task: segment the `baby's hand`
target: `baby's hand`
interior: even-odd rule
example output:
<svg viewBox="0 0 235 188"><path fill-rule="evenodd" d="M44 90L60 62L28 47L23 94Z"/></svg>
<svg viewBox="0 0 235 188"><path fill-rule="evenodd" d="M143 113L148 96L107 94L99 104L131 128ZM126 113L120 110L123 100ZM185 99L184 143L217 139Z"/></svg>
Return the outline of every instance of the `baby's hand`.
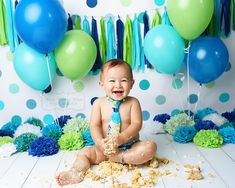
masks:
<svg viewBox="0 0 235 188"><path fill-rule="evenodd" d="M105 155L107 156L116 154L118 152L117 137L115 136L111 136L107 137L104 141L105 141L105 146L104 155Z"/></svg>

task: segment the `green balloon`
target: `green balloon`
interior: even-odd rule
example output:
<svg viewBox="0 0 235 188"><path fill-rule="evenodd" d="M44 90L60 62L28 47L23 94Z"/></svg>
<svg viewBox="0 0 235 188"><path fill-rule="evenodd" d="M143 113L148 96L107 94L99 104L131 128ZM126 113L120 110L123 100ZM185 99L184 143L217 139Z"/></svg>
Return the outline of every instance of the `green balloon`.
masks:
<svg viewBox="0 0 235 188"><path fill-rule="evenodd" d="M198 37L206 28L210 22L211 19L213 14L214 8L214 0L168 0L167 5L167 10L169 18L172 24L178 33L184 38L190 40L192 40Z"/></svg>
<svg viewBox="0 0 235 188"><path fill-rule="evenodd" d="M91 36L87 34L87 33L80 30L73 30L66 32L63 39L60 44L56 47L55 52L55 57L57 65L59 69L65 77L69 78L71 80L82 79L90 70L94 64L96 59L97 54L97 50L96 45L94 41Z"/></svg>

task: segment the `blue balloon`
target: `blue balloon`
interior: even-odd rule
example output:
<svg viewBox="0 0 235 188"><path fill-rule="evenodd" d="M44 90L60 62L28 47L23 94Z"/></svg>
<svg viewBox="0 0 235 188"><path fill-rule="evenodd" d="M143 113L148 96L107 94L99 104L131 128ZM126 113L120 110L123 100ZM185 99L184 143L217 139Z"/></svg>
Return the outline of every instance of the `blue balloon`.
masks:
<svg viewBox="0 0 235 188"><path fill-rule="evenodd" d="M59 43L62 39L67 29L67 17L66 13L64 9L58 0L21 0L17 6L15 12L14 16L15 22L15 27L17 32L20 37L27 45L41 53L46 54L52 51Z"/></svg>
<svg viewBox="0 0 235 188"><path fill-rule="evenodd" d="M166 25L159 25L149 30L145 37L144 42L144 51L145 55L148 60L158 72L169 74L174 74L178 72L183 62L184 56L184 49L185 45L184 41L172 26Z"/></svg>
<svg viewBox="0 0 235 188"><path fill-rule="evenodd" d="M229 54L227 49L225 45L221 39L213 37L206 36L204 37L200 37L195 40L192 41L189 51L188 65L189 71L190 76L196 81L201 84L206 83L213 81L223 74L224 70L225 71L229 61Z"/></svg>
<svg viewBox="0 0 235 188"><path fill-rule="evenodd" d="M48 57L48 61L47 62L46 56L29 47L26 44L22 43L15 49L13 60L14 68L15 70L20 79L30 87L36 90L38 90L42 91L48 88L55 74L56 69L56 65L54 57L51 53ZM50 70L50 75L49 73Z"/></svg>

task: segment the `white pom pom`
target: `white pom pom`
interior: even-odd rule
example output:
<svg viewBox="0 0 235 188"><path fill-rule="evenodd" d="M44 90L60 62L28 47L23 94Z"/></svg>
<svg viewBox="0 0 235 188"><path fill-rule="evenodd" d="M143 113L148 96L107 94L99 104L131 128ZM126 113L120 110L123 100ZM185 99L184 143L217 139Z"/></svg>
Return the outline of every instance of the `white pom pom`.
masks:
<svg viewBox="0 0 235 188"><path fill-rule="evenodd" d="M203 120L209 120L216 124L218 126L224 125L223 124L228 122L228 120L219 114L215 113L211 114L210 114L204 117Z"/></svg>
<svg viewBox="0 0 235 188"><path fill-rule="evenodd" d="M37 126L30 124L26 123L21 125L17 128L17 129L14 134L14 138L15 138L20 135L24 133L32 133L38 136L39 138L41 135L40 127L38 126Z"/></svg>

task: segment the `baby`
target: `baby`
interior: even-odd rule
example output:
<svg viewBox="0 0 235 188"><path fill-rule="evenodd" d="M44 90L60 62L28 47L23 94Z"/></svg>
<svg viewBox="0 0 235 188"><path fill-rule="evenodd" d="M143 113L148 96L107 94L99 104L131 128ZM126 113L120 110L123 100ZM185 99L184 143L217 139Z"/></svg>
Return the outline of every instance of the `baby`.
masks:
<svg viewBox="0 0 235 188"><path fill-rule="evenodd" d="M142 126L142 113L139 101L135 98L128 95L133 86L134 82L131 67L125 61L118 59L112 59L104 64L101 69L100 80L99 84L107 95L98 99L93 103L90 122L90 132L95 144L94 146L89 146L84 148L78 152L77 156L72 168L68 171L60 173L56 178L59 185L73 184L81 182L85 176L85 172L92 166L90 165L98 164L104 161L108 161L135 165L142 164L152 159L156 152L157 147L155 143L151 141L139 141L139 132Z"/></svg>

